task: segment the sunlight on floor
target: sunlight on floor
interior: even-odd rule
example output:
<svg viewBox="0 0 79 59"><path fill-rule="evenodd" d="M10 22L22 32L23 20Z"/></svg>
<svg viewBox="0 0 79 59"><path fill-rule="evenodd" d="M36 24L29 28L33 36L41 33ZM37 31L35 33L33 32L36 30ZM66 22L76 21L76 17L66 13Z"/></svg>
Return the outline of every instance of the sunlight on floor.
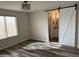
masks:
<svg viewBox="0 0 79 59"><path fill-rule="evenodd" d="M33 49L48 49L53 48L58 49L63 45L58 44L60 43L50 42L51 43L45 42L35 42L37 43L32 43L27 46L26 46L22 48L30 50Z"/></svg>

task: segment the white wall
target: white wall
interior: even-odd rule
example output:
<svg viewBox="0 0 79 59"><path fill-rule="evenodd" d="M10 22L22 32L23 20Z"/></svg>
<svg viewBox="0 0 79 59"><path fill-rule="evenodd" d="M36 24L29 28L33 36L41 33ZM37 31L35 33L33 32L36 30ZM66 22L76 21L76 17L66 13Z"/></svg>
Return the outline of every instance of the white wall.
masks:
<svg viewBox="0 0 79 59"><path fill-rule="evenodd" d="M30 39L34 39L42 41L49 42L48 35L48 13L43 11L38 11L40 12L36 12L30 13Z"/></svg>
<svg viewBox="0 0 79 59"><path fill-rule="evenodd" d="M25 13L12 11L6 10L0 10L0 15L12 15L17 17L17 20L18 32L19 35L14 37L11 37L6 39L0 40L0 49L2 49L13 45L26 40L29 39L29 28L28 21L29 23L28 18L28 17Z"/></svg>
<svg viewBox="0 0 79 59"><path fill-rule="evenodd" d="M77 47L79 50L79 3L78 6L78 36Z"/></svg>

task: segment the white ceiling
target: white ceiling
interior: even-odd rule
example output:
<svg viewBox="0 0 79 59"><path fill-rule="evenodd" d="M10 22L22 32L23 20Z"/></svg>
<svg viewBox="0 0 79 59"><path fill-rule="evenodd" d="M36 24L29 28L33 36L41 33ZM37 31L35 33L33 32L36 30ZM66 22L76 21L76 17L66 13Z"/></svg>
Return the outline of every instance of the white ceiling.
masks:
<svg viewBox="0 0 79 59"><path fill-rule="evenodd" d="M5 9L19 11L26 12L30 12L42 10L46 10L55 8L61 6L68 6L72 5L76 3L77 3L79 2L71 1L59 1L61 2L55 1L29 1L28 3L32 4L31 5L31 9L29 10L23 10L22 11L21 6L23 2L24 1L0 1L0 8Z"/></svg>

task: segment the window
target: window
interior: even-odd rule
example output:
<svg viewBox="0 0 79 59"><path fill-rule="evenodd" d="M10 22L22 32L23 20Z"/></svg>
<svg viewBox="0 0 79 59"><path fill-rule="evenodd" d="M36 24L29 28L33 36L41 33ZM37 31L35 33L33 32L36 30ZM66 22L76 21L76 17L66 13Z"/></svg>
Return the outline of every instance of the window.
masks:
<svg viewBox="0 0 79 59"><path fill-rule="evenodd" d="M6 32L5 27L4 17L2 16L0 16L0 39L6 38L6 33L5 30Z"/></svg>
<svg viewBox="0 0 79 59"><path fill-rule="evenodd" d="M0 39L3 39L8 37L17 36L18 35L17 30L16 17L8 16L0 16Z"/></svg>

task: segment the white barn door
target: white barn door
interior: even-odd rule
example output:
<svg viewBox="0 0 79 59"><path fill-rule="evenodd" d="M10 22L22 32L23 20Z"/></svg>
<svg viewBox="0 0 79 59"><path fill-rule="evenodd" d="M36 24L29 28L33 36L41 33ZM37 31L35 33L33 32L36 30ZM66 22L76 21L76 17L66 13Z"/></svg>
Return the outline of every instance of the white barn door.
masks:
<svg viewBox="0 0 79 59"><path fill-rule="evenodd" d="M60 9L60 13L59 24L59 43L62 44L70 46L75 47L75 30L76 18L76 14L75 7L69 7L71 8Z"/></svg>

